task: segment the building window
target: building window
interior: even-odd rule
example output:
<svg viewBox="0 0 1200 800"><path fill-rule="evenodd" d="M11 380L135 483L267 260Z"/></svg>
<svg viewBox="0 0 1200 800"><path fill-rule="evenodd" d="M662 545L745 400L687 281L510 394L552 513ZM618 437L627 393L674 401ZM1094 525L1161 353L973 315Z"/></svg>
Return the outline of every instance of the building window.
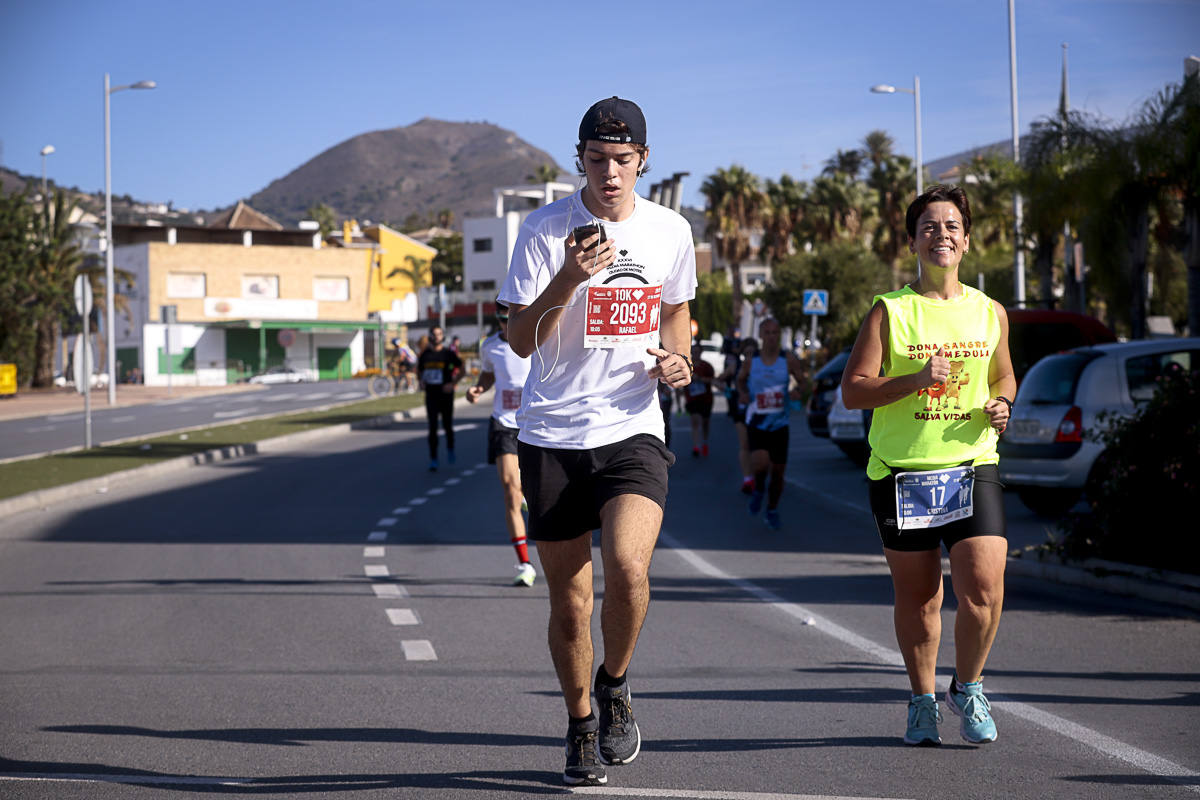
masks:
<svg viewBox="0 0 1200 800"><path fill-rule="evenodd" d="M252 299L277 299L279 295L279 285L278 276L272 275L244 275L242 279L242 297Z"/></svg>
<svg viewBox="0 0 1200 800"><path fill-rule="evenodd" d="M349 279L345 277L314 277L313 282L313 298L318 301L331 302L344 302L349 300Z"/></svg>
<svg viewBox="0 0 1200 800"><path fill-rule="evenodd" d="M479 253L492 251L492 239L490 238L477 238L473 240L473 252Z"/></svg>
<svg viewBox="0 0 1200 800"><path fill-rule="evenodd" d="M173 299L204 298L206 294L206 277L204 273L174 273L168 272L166 281L167 297Z"/></svg>

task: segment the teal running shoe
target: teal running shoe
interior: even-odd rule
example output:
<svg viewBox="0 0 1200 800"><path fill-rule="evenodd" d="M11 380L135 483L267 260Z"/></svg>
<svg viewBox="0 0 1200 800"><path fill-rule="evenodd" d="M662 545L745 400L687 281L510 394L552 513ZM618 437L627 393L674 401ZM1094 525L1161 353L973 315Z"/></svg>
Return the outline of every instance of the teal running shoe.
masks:
<svg viewBox="0 0 1200 800"><path fill-rule="evenodd" d="M780 530L782 525L781 518L778 509L767 509L765 516L765 522L767 526L774 530Z"/></svg>
<svg viewBox="0 0 1200 800"><path fill-rule="evenodd" d="M943 720L935 697L931 695L919 695L912 698L908 704L907 727L903 740L908 745L929 747L941 745L942 741L937 726Z"/></svg>
<svg viewBox="0 0 1200 800"><path fill-rule="evenodd" d="M750 498L748 506L750 515L751 514L757 515L762 509L765 497L765 492L754 491Z"/></svg>
<svg viewBox="0 0 1200 800"><path fill-rule="evenodd" d="M953 714L961 718L961 736L966 742L977 744L991 743L997 739L997 729L990 713L990 704L982 690L982 680L972 683L964 684L962 693L956 690L957 681L954 677L945 695L946 702Z"/></svg>

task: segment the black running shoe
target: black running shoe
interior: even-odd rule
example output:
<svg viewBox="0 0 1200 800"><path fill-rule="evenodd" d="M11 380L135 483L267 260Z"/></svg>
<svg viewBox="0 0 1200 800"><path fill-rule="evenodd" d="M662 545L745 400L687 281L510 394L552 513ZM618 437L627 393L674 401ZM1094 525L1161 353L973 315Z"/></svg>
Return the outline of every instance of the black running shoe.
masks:
<svg viewBox="0 0 1200 800"><path fill-rule="evenodd" d="M596 684L595 694L599 709L599 756L602 763L612 765L626 764L634 760L640 751L640 732L631 710L628 682L624 681L620 686L612 687Z"/></svg>
<svg viewBox="0 0 1200 800"><path fill-rule="evenodd" d="M607 783L607 776L604 768L597 759L597 741L599 724L594 718L581 723L574 724L569 727L566 739L566 764L563 775L564 783L571 786L592 785L602 785Z"/></svg>

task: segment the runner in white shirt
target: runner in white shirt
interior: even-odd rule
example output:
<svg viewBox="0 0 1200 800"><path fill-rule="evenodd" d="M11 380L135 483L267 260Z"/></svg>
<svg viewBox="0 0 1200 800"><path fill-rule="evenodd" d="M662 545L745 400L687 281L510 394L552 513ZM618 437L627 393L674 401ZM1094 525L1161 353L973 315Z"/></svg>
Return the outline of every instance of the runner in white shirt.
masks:
<svg viewBox="0 0 1200 800"><path fill-rule="evenodd" d="M536 543L550 595L549 645L569 715L565 782L572 785L606 783L604 764L628 763L640 752L640 735L629 705L629 688L625 677L649 602L648 569L661 523L672 456L666 448L656 386L661 381L677 389L691 380L689 301L696 291L695 258L689 224L675 212L635 195L633 186L646 168L645 119L635 103L614 97L594 104L581 121L577 147L578 167L588 181L580 192L532 212L523 223L500 299L510 305L510 342L515 352L532 360L520 410L519 461L530 513L529 535ZM605 586L601 620L604 657L594 680L600 721L593 714L589 693L593 656L590 621L593 606L592 529L599 527Z"/></svg>
<svg viewBox="0 0 1200 800"><path fill-rule="evenodd" d="M500 330L485 339L480 348L481 370L476 384L468 388L466 395L468 402L474 403L491 388L495 388L492 414L489 423L487 461L496 465L505 498L505 517L510 539L519 559L514 585L532 586L537 574L529 558L522 507L523 501L517 453L517 411L520 407L523 387L530 368L530 359L518 357L509 345L507 337L509 309L498 301L496 315Z"/></svg>

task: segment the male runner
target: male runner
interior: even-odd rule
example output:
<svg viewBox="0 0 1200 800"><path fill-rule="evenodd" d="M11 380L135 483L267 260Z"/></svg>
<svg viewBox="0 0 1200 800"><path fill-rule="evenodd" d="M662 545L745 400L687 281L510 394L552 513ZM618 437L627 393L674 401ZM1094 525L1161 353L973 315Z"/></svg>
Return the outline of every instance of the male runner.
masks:
<svg viewBox="0 0 1200 800"><path fill-rule="evenodd" d="M635 183L647 166L646 128L643 113L633 102L613 97L594 104L579 126L577 166L587 183L578 193L530 213L521 227L500 299L510 305L510 342L517 355L533 358L520 409L519 462L529 513L529 535L536 543L550 595L549 646L569 715L564 782L570 785L607 783L605 764L629 763L640 751L640 733L632 713L626 672L649 604L648 571L666 503L668 466L675 460L663 443L664 425L655 390L660 381L674 388L688 385L691 379L689 302L697 284L690 226L679 214L634 194ZM593 713L589 692L593 657L590 620L594 601L591 530L601 528L600 550L605 582L601 620L603 655L594 683L599 719Z"/></svg>
<svg viewBox="0 0 1200 800"><path fill-rule="evenodd" d="M496 390L489 424L487 460L489 464L495 464L505 497L505 517L510 539L519 559L514 585L532 586L537 573L529 559L524 520L522 510L523 499L517 453L518 426L516 416L521 403L522 390L530 368L530 360L516 355L508 343L509 308L498 301L496 315L500 330L485 339L480 348L481 370L476 384L468 388L465 399L473 403L494 386Z"/></svg>
<svg viewBox="0 0 1200 800"><path fill-rule="evenodd" d="M447 450L447 460L452 466L455 462L453 416L454 391L462 372L463 364L459 356L445 345L443 328L435 325L430 328L428 345L418 358L418 371L421 384L425 390L425 401L428 424L428 440L430 459L429 471L438 470L438 437L437 428L439 415L443 421Z"/></svg>
<svg viewBox="0 0 1200 800"><path fill-rule="evenodd" d="M744 361L738 374L739 401L747 405L746 422L754 485L749 504L750 513L757 515L762 508L764 495L767 501L766 524L777 531L781 526L778 504L782 494L789 441L790 406L789 399L800 399L800 387L804 379L802 364L791 351L781 351L781 325L773 318L767 318L760 324L759 335L761 346L759 354ZM798 388L789 392L789 376L796 379Z"/></svg>

